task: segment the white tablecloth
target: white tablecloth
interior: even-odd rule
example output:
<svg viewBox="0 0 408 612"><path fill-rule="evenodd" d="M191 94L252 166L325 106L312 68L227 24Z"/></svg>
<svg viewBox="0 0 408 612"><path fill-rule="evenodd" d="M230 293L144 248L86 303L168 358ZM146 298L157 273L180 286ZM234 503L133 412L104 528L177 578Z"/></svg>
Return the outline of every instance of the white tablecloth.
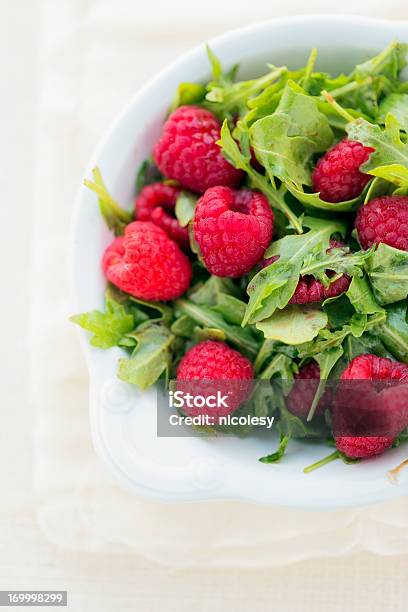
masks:
<svg viewBox="0 0 408 612"><path fill-rule="evenodd" d="M75 330L67 320L71 311L68 296L67 252L69 223L76 192L89 156L107 126L137 88L159 68L196 43L232 27L270 17L321 8L330 10L323 2L292 2L279 5L263 0L253 4L239 0L234 2L94 2L90 0L52 0L44 3L44 42L41 54L43 79L39 101L33 272L32 279L30 354L30 399L37 414L34 438L35 456L35 482L38 495L38 519L48 538L61 545L82 550L132 550L165 564L210 567L216 565L248 567L275 566L310 557L341 555L363 550L387 554L408 553L408 501L356 510L325 513L302 512L276 508L263 508L241 503L211 503L164 505L139 499L119 490L96 458L90 441L88 421L87 374ZM396 18L408 14L403 1L353 3L346 0L341 4L344 11Z"/></svg>

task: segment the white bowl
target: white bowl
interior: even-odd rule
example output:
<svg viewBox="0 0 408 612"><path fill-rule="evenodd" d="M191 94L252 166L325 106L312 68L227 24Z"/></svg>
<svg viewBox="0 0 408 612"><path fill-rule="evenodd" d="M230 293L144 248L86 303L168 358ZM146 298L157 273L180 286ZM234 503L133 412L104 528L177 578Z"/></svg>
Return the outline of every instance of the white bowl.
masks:
<svg viewBox="0 0 408 612"><path fill-rule="evenodd" d="M115 378L117 359L123 353L118 348L104 351L90 347L84 332L82 338L90 374L90 414L92 434L97 452L123 486L145 497L163 500L238 499L270 504L314 508L332 508L366 504L406 495L408 479L402 478L399 486L391 486L385 472L408 456L408 446L402 445L379 458L354 465L346 465L339 461L308 475L303 474L302 468L331 451L325 446L292 442L282 464L265 465L258 462L259 457L272 451L278 441L265 438L156 438L156 399L154 390L143 393ZM267 62L297 67L304 64L311 48L317 46L319 51L319 68L337 72L348 69L383 48L393 39L408 41L408 22L391 22L344 16L309 16L268 21L228 33L208 42L226 67L239 62L242 68L240 76L249 77L262 72ZM98 165L109 188L120 202L131 204L136 170L149 153L159 133L167 109L180 81L207 81L210 75L205 46L201 45L185 55L140 90L109 130L85 174L89 177L94 166ZM72 264L75 293L74 312L102 308L105 285L100 266L101 254L111 238L99 214L95 195L83 186L80 191L73 224Z"/></svg>

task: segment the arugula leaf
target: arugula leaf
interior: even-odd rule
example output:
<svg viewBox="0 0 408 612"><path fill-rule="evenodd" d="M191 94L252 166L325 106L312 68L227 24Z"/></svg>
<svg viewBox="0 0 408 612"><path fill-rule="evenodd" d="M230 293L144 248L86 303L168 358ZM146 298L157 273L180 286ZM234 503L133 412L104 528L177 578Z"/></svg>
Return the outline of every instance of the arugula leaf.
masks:
<svg viewBox="0 0 408 612"><path fill-rule="evenodd" d="M321 245L316 245L306 257L303 262L300 273L302 276L309 275L313 275L316 279L320 280L325 287L328 287L334 278L327 275L328 270L338 273L336 275L345 274L352 276L357 275L361 277L363 273L362 269L365 262L371 254L371 250L365 251L359 251L351 254L348 247L335 247L328 250L321 247Z"/></svg>
<svg viewBox="0 0 408 612"><path fill-rule="evenodd" d="M217 312L206 306L202 306L185 299L178 299L175 304L178 310L187 315L194 320L201 326L209 328L215 328L224 332L227 340L238 347L247 354L253 357L258 352L259 344L252 334L249 329L242 329L241 327L227 323L223 317Z"/></svg>
<svg viewBox="0 0 408 612"><path fill-rule="evenodd" d="M102 349L107 349L119 345L121 338L133 329L135 323L133 314L129 313L125 306L110 298L108 292L105 301L105 311L103 312L96 310L89 312L75 315L70 317L71 321L77 324L84 329L92 333L90 340L91 344Z"/></svg>
<svg viewBox="0 0 408 612"><path fill-rule="evenodd" d="M258 375L259 380L269 380L277 376L282 382L286 381L292 383L294 376L294 372L297 368L291 358L282 353L277 353L266 367Z"/></svg>
<svg viewBox="0 0 408 612"><path fill-rule="evenodd" d="M359 79L369 76L374 76L381 75L387 78L397 85L399 73L406 65L406 58L408 49L408 45L394 40L384 49L377 55L364 62L357 65L350 76Z"/></svg>
<svg viewBox="0 0 408 612"><path fill-rule="evenodd" d="M287 445L290 439L290 436L282 434L281 433L279 446L277 450L273 453L263 457L259 458L259 461L266 464L277 463L281 460L285 453Z"/></svg>
<svg viewBox="0 0 408 612"><path fill-rule="evenodd" d="M283 342L290 345L295 345L310 341L317 335L322 328L326 327L328 320L327 314L320 307L312 306L289 305L282 310L277 310L268 318L256 323L256 327L264 333L265 338L276 340Z"/></svg>
<svg viewBox="0 0 408 612"><path fill-rule="evenodd" d="M175 215L181 227L186 227L192 220L194 216L195 207L197 202L197 197L190 193L183 190L180 193L176 201L175 208Z"/></svg>
<svg viewBox="0 0 408 612"><path fill-rule="evenodd" d="M84 179L84 185L93 191L98 195L100 211L109 229L113 230L116 236L123 234L125 227L133 220L133 213L132 213L121 208L117 202L111 197L102 178L101 172L97 166L92 171L94 182Z"/></svg>
<svg viewBox="0 0 408 612"><path fill-rule="evenodd" d="M149 322L162 323L168 325L171 321L173 317L172 309L170 307L159 302L151 302L144 300L139 299L132 296L127 296L130 303L136 304L142 307L142 309L138 308L139 313L141 310L146 315ZM133 307L132 312L136 311Z"/></svg>
<svg viewBox="0 0 408 612"><path fill-rule="evenodd" d="M328 316L329 322L329 326L332 328L340 327L348 323L355 312L355 309L345 293L338 296L326 299L323 303L323 307Z"/></svg>
<svg viewBox="0 0 408 612"><path fill-rule="evenodd" d="M353 277L346 294L351 303L354 307L357 313L362 314L384 313L384 309L377 303L373 295L370 285L366 276L360 277L356 275Z"/></svg>
<svg viewBox="0 0 408 612"><path fill-rule="evenodd" d="M250 181L254 188L260 190L268 199L271 206L284 214L296 232L302 233L302 224L301 219L297 218L284 199L284 192L276 190L265 177L254 169L251 164L251 155L248 129L243 122L238 122L235 132L238 136L241 149L233 138L230 131L227 120L225 120L221 129L221 137L217 144L221 147L223 155L233 166L246 172Z"/></svg>
<svg viewBox="0 0 408 612"><path fill-rule="evenodd" d="M205 282L194 287L190 291L188 295L189 299L196 304L208 306L215 306L221 293L233 296L238 298L242 295L239 290L232 280L228 278L214 276L210 276Z"/></svg>
<svg viewBox="0 0 408 612"><path fill-rule="evenodd" d="M212 103L211 108L215 112L224 116L229 115L237 111L245 112L249 100L281 77L288 70L284 67L279 68L271 66L271 70L263 76L257 79L232 83L210 83L208 86L209 91L206 95L206 100Z"/></svg>
<svg viewBox="0 0 408 612"><path fill-rule="evenodd" d="M375 150L370 156L369 160L363 164L361 168L364 172L374 176L378 176L399 186L408 186L408 144L401 140L400 131L400 125L396 118L389 114L385 118L385 127L383 131L380 126L372 124L363 119L358 119L347 126L347 132L350 139L360 141L366 146L373 147Z"/></svg>
<svg viewBox="0 0 408 612"><path fill-rule="evenodd" d="M292 81L288 81L278 106L274 113L256 121L250 128L250 140L256 156L260 163L264 166L271 181L276 177L282 180L290 180L299 185L311 185L311 159L314 154L325 151L329 148L333 141L333 134L326 116L321 113L314 98L308 95Z"/></svg>
<svg viewBox="0 0 408 612"><path fill-rule="evenodd" d="M184 82L179 84L176 94L170 107L170 111L174 111L177 107L181 106L186 105L198 104L203 101L206 95L206 87L199 83Z"/></svg>
<svg viewBox="0 0 408 612"><path fill-rule="evenodd" d="M285 180L285 185L289 192L300 202L307 208L329 211L331 213L337 213L348 212L356 210L359 204L364 198L368 190L370 183L368 183L361 194L357 197L346 201L334 203L325 201L321 199L319 193L309 193L304 191L302 187L298 186L290 180Z"/></svg>
<svg viewBox="0 0 408 612"><path fill-rule="evenodd" d="M129 383L134 384L143 390L154 384L162 374L170 368L171 364L171 346L175 336L163 325L153 324L140 331L136 331L132 333L132 338L136 339L136 347L130 358L123 358L119 360L117 375L119 379Z"/></svg>
<svg viewBox="0 0 408 612"><path fill-rule="evenodd" d="M376 332L383 343L392 354L399 360L408 363L408 334L407 311L407 304L405 300L391 305L386 308L387 312L387 319L382 325L377 328Z"/></svg>
<svg viewBox="0 0 408 612"><path fill-rule="evenodd" d="M390 114L396 118L405 132L408 132L408 94L393 92L383 99L379 106L378 121L384 123L387 115Z"/></svg>
<svg viewBox="0 0 408 612"><path fill-rule="evenodd" d="M377 313L373 315L362 315L354 314L349 323L345 325L340 329L332 331L326 328L322 329L314 340L298 346L298 355L300 358L313 357L331 348L340 346L349 335L360 336L368 330L372 330L376 328L386 320L386 314L385 313Z"/></svg>
<svg viewBox="0 0 408 612"><path fill-rule="evenodd" d="M186 338L191 338L193 334L196 327L196 322L192 319L186 315L181 315L175 320L171 326L171 332L177 336L180 336Z"/></svg>
<svg viewBox="0 0 408 612"><path fill-rule="evenodd" d="M320 372L320 380L317 388L307 416L308 423L312 420L320 400L324 393L329 375L343 354L343 348L340 344L340 346L330 348L314 356L314 360L319 364Z"/></svg>
<svg viewBox="0 0 408 612"><path fill-rule="evenodd" d="M242 322L243 317L245 313L246 303L230 295L223 293L218 293L216 304L212 308L215 312L219 312L227 322L236 325L240 326Z"/></svg>
<svg viewBox="0 0 408 612"><path fill-rule="evenodd" d="M377 300L381 305L393 303L406 298L408 294L408 252L399 250L382 243L380 243L375 251L371 254L366 263L366 267L373 291Z"/></svg>
<svg viewBox="0 0 408 612"><path fill-rule="evenodd" d="M306 217L302 223L311 230L301 235L288 235L281 239L272 243L265 254L265 258L279 256L279 259L260 271L253 277L248 286L247 291L250 297L242 324L253 323L271 316L277 308L282 309L287 305L296 288L302 268L303 263L312 249L318 246L325 250L329 248L331 236L336 233L345 234L345 224L338 220L328 220Z"/></svg>

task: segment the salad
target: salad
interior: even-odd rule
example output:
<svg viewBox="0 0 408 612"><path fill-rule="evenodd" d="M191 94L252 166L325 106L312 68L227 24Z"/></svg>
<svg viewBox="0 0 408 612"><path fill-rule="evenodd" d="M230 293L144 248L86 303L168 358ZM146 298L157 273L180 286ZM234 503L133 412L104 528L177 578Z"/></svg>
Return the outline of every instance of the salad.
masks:
<svg viewBox="0 0 408 612"><path fill-rule="evenodd" d="M238 65L225 70L213 52L207 49L213 77L209 83L180 83L157 142L137 173L133 210L121 206L111 196L98 167L85 183L98 197L100 211L114 237L100 259L107 282L105 309L74 315L71 320L89 332L90 344L104 350L117 346L129 353L118 361L117 377L144 390L159 381L171 388L183 389L183 385L208 395L208 382L233 385L229 407L219 406L209 431L215 433L228 430L217 419L236 413L273 418L281 440L271 454L260 459L264 463L280 462L292 438L324 439L336 450L305 472L338 458L350 463L380 454L408 437L408 402L403 402L404 381L408 380L408 84L402 78L408 46L394 41L380 53L347 73L335 76L316 70L317 51L313 48L305 66L295 70L269 64L264 75L243 81L237 80ZM251 425L233 429L239 435L251 435ZM208 409L186 408L186 414L208 413Z"/></svg>

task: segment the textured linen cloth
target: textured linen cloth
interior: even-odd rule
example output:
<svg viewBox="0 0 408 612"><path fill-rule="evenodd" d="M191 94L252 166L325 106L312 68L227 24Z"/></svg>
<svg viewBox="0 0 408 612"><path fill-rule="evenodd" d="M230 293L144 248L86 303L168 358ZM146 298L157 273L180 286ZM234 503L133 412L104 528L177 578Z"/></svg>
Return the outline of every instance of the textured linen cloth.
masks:
<svg viewBox="0 0 408 612"><path fill-rule="evenodd" d="M166 504L149 502L119 490L97 458L91 444L88 419L88 377L74 326L67 321L72 309L69 299L68 251L69 229L74 199L87 162L98 140L114 117L134 92L163 65L193 45L229 28L280 14L269 2L257 2L257 14L244 2L207 3L121 2L94 2L87 0L61 0L44 3L44 43L42 51L43 79L38 114L37 179L32 288L30 355L30 397L36 412L35 442L35 483L38 496L38 519L48 539L66 547L88 550L116 550L125 547L160 562L180 566L237 566L278 565L310 557L340 555L363 550L385 554L408 553L408 500L347 511L316 512L293 510L233 502ZM402 2L387 2L387 16L403 15ZM383 2L370 2L370 15L382 16ZM292 13L304 12L303 2L291 2ZM354 12L353 3L345 1L345 11Z"/></svg>

